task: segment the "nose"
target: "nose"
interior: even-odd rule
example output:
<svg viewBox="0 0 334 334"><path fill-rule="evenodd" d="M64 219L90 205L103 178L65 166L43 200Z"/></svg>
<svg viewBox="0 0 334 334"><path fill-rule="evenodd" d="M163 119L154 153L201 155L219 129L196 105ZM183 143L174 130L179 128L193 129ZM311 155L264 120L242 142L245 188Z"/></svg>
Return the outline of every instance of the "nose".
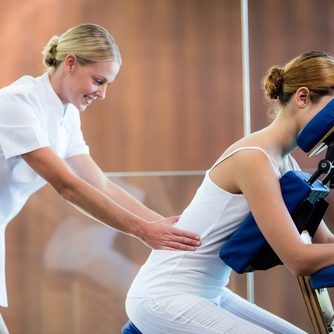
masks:
<svg viewBox="0 0 334 334"><path fill-rule="evenodd" d="M103 99L107 96L106 95L107 85L105 84L100 86L99 86L98 90L97 90L95 95L98 97L96 98Z"/></svg>

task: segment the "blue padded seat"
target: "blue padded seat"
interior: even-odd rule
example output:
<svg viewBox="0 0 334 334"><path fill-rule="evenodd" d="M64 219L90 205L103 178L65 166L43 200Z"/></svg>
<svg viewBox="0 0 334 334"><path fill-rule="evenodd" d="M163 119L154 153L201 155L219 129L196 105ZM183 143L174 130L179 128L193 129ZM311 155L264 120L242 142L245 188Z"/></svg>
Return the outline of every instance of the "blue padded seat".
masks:
<svg viewBox="0 0 334 334"><path fill-rule="evenodd" d="M122 331L121 333L124 334L142 334L134 324L130 321L129 321L123 326Z"/></svg>
<svg viewBox="0 0 334 334"><path fill-rule="evenodd" d="M313 151L319 152L322 148L328 144L329 138L332 132L334 125L334 98L318 113L315 115L301 131L298 135L297 140L297 144L304 152L308 153L312 150Z"/></svg>

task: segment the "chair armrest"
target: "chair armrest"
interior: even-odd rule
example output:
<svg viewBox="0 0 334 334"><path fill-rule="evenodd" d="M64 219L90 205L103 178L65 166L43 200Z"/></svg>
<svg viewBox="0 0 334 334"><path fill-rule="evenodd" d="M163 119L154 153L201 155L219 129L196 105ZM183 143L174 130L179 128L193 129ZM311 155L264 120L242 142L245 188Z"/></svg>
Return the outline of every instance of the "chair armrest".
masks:
<svg viewBox="0 0 334 334"><path fill-rule="evenodd" d="M334 285L334 265L332 265L322 269L311 275L310 276L310 282L311 286L313 289L317 289L333 287Z"/></svg>

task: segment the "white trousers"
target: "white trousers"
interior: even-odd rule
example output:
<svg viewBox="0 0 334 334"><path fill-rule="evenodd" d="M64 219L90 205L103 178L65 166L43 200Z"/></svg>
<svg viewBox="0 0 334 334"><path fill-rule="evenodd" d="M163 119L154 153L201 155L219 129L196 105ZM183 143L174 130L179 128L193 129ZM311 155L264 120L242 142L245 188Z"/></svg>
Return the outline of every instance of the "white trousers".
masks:
<svg viewBox="0 0 334 334"><path fill-rule="evenodd" d="M221 334L225 333L232 334L267 334L271 333L282 334L305 334L306 332L265 310L251 303L225 288L224 294L217 303L201 297L186 294L172 295L156 298L146 298L128 297L126 301L126 310L129 318L143 334L164 334L168 333L179 334Z"/></svg>

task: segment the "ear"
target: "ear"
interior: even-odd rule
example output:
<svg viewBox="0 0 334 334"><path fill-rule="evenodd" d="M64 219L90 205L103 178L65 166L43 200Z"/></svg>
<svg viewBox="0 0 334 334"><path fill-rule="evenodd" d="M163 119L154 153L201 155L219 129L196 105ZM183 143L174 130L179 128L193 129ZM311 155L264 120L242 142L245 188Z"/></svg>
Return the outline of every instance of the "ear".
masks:
<svg viewBox="0 0 334 334"><path fill-rule="evenodd" d="M305 107L308 101L309 101L310 93L309 89L306 87L299 87L295 94L295 100L297 105L301 108Z"/></svg>
<svg viewBox="0 0 334 334"><path fill-rule="evenodd" d="M68 73L73 72L78 63L77 57L73 54L69 53L65 58L63 62L64 62L64 66Z"/></svg>

